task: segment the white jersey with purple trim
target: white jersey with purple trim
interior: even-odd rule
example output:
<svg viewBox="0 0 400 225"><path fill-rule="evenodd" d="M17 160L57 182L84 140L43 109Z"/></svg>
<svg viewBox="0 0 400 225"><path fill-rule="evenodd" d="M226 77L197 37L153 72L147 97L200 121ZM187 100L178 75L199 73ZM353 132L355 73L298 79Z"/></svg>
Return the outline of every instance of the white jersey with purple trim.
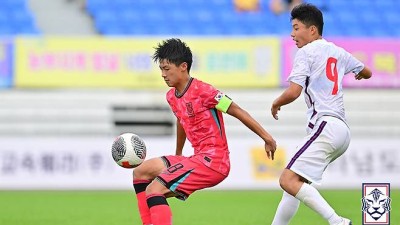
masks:
<svg viewBox="0 0 400 225"><path fill-rule="evenodd" d="M323 116L330 116L337 117L346 123L343 99L342 82L344 75L352 72L357 75L364 67L364 64L358 60L349 53L336 45L323 39L318 39L304 46L297 51L291 73L287 80L303 86L305 100L308 107L307 115L310 129L314 126L319 118Z"/></svg>

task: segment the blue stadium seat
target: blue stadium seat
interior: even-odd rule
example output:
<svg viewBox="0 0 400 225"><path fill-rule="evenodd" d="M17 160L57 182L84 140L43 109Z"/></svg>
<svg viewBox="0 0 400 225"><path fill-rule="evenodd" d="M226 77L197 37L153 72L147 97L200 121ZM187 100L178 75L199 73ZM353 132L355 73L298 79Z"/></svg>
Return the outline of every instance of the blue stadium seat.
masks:
<svg viewBox="0 0 400 225"><path fill-rule="evenodd" d="M116 19L120 19L122 24L128 24L126 25L132 24L139 23L143 21L143 12L133 9L129 8L121 10L118 14L118 18Z"/></svg>
<svg viewBox="0 0 400 225"><path fill-rule="evenodd" d="M344 26L346 27L342 27L342 35L339 36L357 37L361 37L366 36L366 32L368 32L363 27L357 26Z"/></svg>
<svg viewBox="0 0 400 225"><path fill-rule="evenodd" d="M388 10L384 13L382 13L382 18L385 24L389 24L398 25L400 26L400 20L399 11L396 9L392 9Z"/></svg>
<svg viewBox="0 0 400 225"><path fill-rule="evenodd" d="M359 17L359 16L354 14L352 11L348 10L344 10L336 12L335 11L336 16L335 25L340 27L340 26L344 28L351 27L356 27L363 26L362 22Z"/></svg>
<svg viewBox="0 0 400 225"><path fill-rule="evenodd" d="M217 18L223 22L229 22L227 23L234 22L238 22L239 20L239 14L234 11L226 9L220 9L222 10L218 11Z"/></svg>
<svg viewBox="0 0 400 225"><path fill-rule="evenodd" d="M31 13L28 7L27 8L26 0L1 0L0 9L0 33L3 37L4 35L9 36L21 34L35 34L39 32L36 27L34 18Z"/></svg>
<svg viewBox="0 0 400 225"><path fill-rule="evenodd" d="M102 26L98 28L100 33L104 35L114 36L118 36L123 35L126 33L124 28L120 26L114 24L110 24L107 26Z"/></svg>
<svg viewBox="0 0 400 225"><path fill-rule="evenodd" d="M339 37L344 35L343 30L341 29L339 29L335 26L329 27L331 26L325 26L323 32L323 36L324 38L329 37Z"/></svg>
<svg viewBox="0 0 400 225"><path fill-rule="evenodd" d="M147 24L143 24L135 23L137 24L132 24L132 25L128 27L124 27L124 29L123 34L134 35L148 35L149 33L149 28Z"/></svg>
<svg viewBox="0 0 400 225"><path fill-rule="evenodd" d="M377 11L384 10L389 10L395 8L396 8L396 3L399 4L395 1L397 0L372 0L372 2L371 2L377 10Z"/></svg>
<svg viewBox="0 0 400 225"><path fill-rule="evenodd" d="M365 35L365 36L376 37L389 37L394 35L394 33L390 32L388 28L386 27L378 26L371 29L368 29Z"/></svg>
<svg viewBox="0 0 400 225"><path fill-rule="evenodd" d="M327 10L337 13L335 12L348 11L356 11L357 9L357 8L353 3L351 0L335 0L331 1L326 1L326 4Z"/></svg>
<svg viewBox="0 0 400 225"><path fill-rule="evenodd" d="M377 27L382 25L383 24L383 20L379 14L373 11L365 10L364 12L357 16L358 17L359 17L361 23L368 24L369 29L370 28L373 27Z"/></svg>
<svg viewBox="0 0 400 225"><path fill-rule="evenodd" d="M90 15L94 15L100 10L105 10L110 9L110 5L108 0L86 0L86 9Z"/></svg>
<svg viewBox="0 0 400 225"><path fill-rule="evenodd" d="M15 33L23 35L36 35L40 33L36 27L32 25L23 25L21 26L15 27L14 30Z"/></svg>
<svg viewBox="0 0 400 225"><path fill-rule="evenodd" d="M199 22L203 22L205 26L206 25L209 23L211 23L216 20L216 14L209 10L201 9L198 10L196 10L191 13L190 18Z"/></svg>
<svg viewBox="0 0 400 225"><path fill-rule="evenodd" d="M33 16L28 11L19 9L15 9L9 12L10 16L15 24L21 24L19 25L26 24L33 24Z"/></svg>
<svg viewBox="0 0 400 225"><path fill-rule="evenodd" d="M9 16L9 11L2 9L0 9L0 24L7 23L9 22L10 14Z"/></svg>
<svg viewBox="0 0 400 225"><path fill-rule="evenodd" d="M2 0L1 3L1 7L8 10L21 9L27 9L26 0Z"/></svg>
<svg viewBox="0 0 400 225"><path fill-rule="evenodd" d="M97 28L103 33L115 34L119 32L122 34L143 35L155 34L198 35L290 35L291 29L290 16L288 12L280 15L274 15L269 11L269 0L261 0L261 12L236 12L232 0L170 0L166 1L154 0L117 0L113 1L105 0L87 0L87 12L92 15ZM398 36L400 24L398 13L400 9L400 1L394 0L336 0L332 1L320 0L307 0L323 9L324 13L325 27L324 36L363 36L368 35L382 37ZM160 24L169 24L164 27L160 28ZM369 30L377 26L381 27L374 30ZM13 0L5 0L11 2Z"/></svg>
<svg viewBox="0 0 400 225"><path fill-rule="evenodd" d="M1 37L13 35L14 33L14 29L12 27L5 24L0 24L0 35Z"/></svg>
<svg viewBox="0 0 400 225"><path fill-rule="evenodd" d="M173 21L175 21L172 23L179 23L192 20L191 17L191 13L186 11L179 8L174 8L169 11L168 20Z"/></svg>
<svg viewBox="0 0 400 225"><path fill-rule="evenodd" d="M219 25L219 24L214 23L211 22L203 24L203 26L199 26L198 29L197 34L202 35L208 35L210 36L221 35L221 29L222 29Z"/></svg>
<svg viewBox="0 0 400 225"><path fill-rule="evenodd" d="M98 10L94 16L95 25L100 34L116 34L119 30L123 35L123 28L121 22L121 20L119 20L118 15L114 11L108 10Z"/></svg>
<svg viewBox="0 0 400 225"><path fill-rule="evenodd" d="M330 1L324 0L307 0L307 3L310 3L320 8L321 9L329 8L328 7L328 5Z"/></svg>

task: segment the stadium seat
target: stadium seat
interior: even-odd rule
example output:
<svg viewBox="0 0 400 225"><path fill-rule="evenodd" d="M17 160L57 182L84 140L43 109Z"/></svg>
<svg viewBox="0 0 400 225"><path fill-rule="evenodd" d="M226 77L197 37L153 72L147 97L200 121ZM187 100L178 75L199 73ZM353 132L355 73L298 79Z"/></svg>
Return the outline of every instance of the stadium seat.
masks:
<svg viewBox="0 0 400 225"><path fill-rule="evenodd" d="M6 37L14 34L14 30L13 28L9 26L4 24L0 24L0 37L2 37L6 36Z"/></svg>
<svg viewBox="0 0 400 225"><path fill-rule="evenodd" d="M89 14L93 16L97 28L102 30L106 26L111 26L115 28L106 28L110 33L121 32L121 34L133 34L138 35L143 31L143 35L152 34L204 35L289 35L291 30L289 12L274 16L269 10L269 0L260 0L260 12L239 12L235 10L232 0L189 0L185 1L175 0L162 1L156 0L117 0L113 1L103 0L87 0L87 9ZM306 1L315 4L324 11L325 29L324 35L345 36L363 36L368 35L380 37L398 37L400 32L396 26L400 27L400 20L398 14L400 10L400 1L392 0L372 0L368 1L360 0L337 0L333 1L317 0ZM173 29L155 28L164 23L168 23ZM382 24L386 25L373 31L369 30ZM142 26L143 20L148 25ZM358 14L353 12L363 12ZM377 10L381 13L376 14ZM170 9L167 13L166 9Z"/></svg>
<svg viewBox="0 0 400 225"><path fill-rule="evenodd" d="M0 6L0 32L2 36L7 35L9 36L21 34L35 34L40 33L36 27L34 18L31 13L27 5L27 0L2 0Z"/></svg>
<svg viewBox="0 0 400 225"><path fill-rule="evenodd" d="M348 11L346 10L352 11L356 11L357 7L355 6L351 0L336 0L332 1L326 1L326 8L331 12L335 12L333 13L344 11Z"/></svg>
<svg viewBox="0 0 400 225"><path fill-rule="evenodd" d="M89 15L94 16L97 12L97 11L106 9L110 9L110 5L108 0L86 0L86 9L89 14Z"/></svg>
<svg viewBox="0 0 400 225"><path fill-rule="evenodd" d="M373 3L373 4L376 9L383 10L387 10L391 9L396 8L396 1L390 0L384 0L386 1L378 0L374 0Z"/></svg>
<svg viewBox="0 0 400 225"><path fill-rule="evenodd" d="M9 10L20 9L26 9L26 0L2 0L1 3L1 7Z"/></svg>
<svg viewBox="0 0 400 225"><path fill-rule="evenodd" d="M7 23L9 22L9 15L8 11L4 10L0 10L0 24Z"/></svg>
<svg viewBox="0 0 400 225"><path fill-rule="evenodd" d="M137 10L129 8L121 10L118 14L118 18L122 21L121 22L124 26L125 24L129 26L130 25L134 24L139 23L143 20L143 13Z"/></svg>

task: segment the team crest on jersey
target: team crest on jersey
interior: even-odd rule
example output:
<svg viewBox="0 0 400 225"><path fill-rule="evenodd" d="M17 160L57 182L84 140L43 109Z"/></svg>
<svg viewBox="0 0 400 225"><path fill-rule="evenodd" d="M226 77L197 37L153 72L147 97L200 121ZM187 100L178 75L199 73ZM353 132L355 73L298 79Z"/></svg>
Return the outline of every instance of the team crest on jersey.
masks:
<svg viewBox="0 0 400 225"><path fill-rule="evenodd" d="M386 225L390 224L390 212L391 208L390 187L390 183L363 183L363 188L362 209L363 215L362 217L363 225L367 225L371 224L378 225Z"/></svg>
<svg viewBox="0 0 400 225"><path fill-rule="evenodd" d="M186 110L188 117L194 117L195 115L192 104L193 103L190 102L186 103Z"/></svg>
<svg viewBox="0 0 400 225"><path fill-rule="evenodd" d="M215 96L215 100L218 102L221 100L224 95L222 92L217 92L219 93Z"/></svg>

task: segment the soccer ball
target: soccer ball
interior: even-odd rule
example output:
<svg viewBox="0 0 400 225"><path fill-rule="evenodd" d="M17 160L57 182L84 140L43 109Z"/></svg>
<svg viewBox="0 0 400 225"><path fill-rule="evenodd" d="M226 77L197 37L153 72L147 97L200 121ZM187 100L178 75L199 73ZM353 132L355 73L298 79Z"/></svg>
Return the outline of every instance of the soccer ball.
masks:
<svg viewBox="0 0 400 225"><path fill-rule="evenodd" d="M140 165L144 160L146 156L146 147L144 142L142 138L135 134L131 133L125 133L118 136L114 141L112 145L112 156L115 162L120 166L124 168L134 168Z"/></svg>

